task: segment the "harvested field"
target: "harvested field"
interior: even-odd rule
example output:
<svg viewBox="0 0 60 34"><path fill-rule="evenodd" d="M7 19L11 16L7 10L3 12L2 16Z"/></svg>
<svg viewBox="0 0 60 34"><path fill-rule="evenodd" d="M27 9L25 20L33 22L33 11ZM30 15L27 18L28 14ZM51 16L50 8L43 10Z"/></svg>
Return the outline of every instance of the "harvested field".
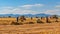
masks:
<svg viewBox="0 0 60 34"><path fill-rule="evenodd" d="M44 24L30 24L18 25L0 25L0 34L60 34L60 23L46 23Z"/></svg>
<svg viewBox="0 0 60 34"><path fill-rule="evenodd" d="M23 15L22 17L18 18L20 17L15 18L14 16L14 18L10 17L6 18L7 17L1 18L0 19L0 34L60 34L60 29L59 31L60 27L60 18L56 17L52 18L54 17L50 18L51 17L45 17L41 18L43 17L39 18L33 18L35 17L31 18L25 18ZM59 19L56 19L57 18Z"/></svg>

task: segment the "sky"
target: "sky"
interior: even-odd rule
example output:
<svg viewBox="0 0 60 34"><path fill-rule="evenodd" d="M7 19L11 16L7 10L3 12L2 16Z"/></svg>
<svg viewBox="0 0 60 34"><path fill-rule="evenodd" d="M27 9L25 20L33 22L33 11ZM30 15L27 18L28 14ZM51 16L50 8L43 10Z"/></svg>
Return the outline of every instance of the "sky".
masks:
<svg viewBox="0 0 60 34"><path fill-rule="evenodd" d="M0 0L0 14L38 14L42 13L46 14L50 14L54 15L55 14L60 15L60 0Z"/></svg>

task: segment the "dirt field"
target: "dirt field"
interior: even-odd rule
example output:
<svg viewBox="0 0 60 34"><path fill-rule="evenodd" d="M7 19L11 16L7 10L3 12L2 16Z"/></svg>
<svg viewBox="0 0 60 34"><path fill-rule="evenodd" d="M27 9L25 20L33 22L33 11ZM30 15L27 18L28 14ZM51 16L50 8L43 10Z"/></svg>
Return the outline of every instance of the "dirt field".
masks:
<svg viewBox="0 0 60 34"><path fill-rule="evenodd" d="M49 23L51 24L46 23L44 24L30 24L18 25L0 25L0 34L60 34L60 23Z"/></svg>

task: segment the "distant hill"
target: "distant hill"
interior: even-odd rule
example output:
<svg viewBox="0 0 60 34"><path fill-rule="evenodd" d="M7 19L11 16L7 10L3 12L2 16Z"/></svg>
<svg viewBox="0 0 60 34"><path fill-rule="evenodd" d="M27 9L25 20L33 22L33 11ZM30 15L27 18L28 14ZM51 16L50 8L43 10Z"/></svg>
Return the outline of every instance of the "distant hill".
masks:
<svg viewBox="0 0 60 34"><path fill-rule="evenodd" d="M50 16L52 15L46 14L40 13L42 14L33 14L35 15L30 14L26 14L23 16L33 17L37 17L35 16L40 17Z"/></svg>
<svg viewBox="0 0 60 34"><path fill-rule="evenodd" d="M24 16L29 17L37 17L35 16L39 17L50 16L49 14L45 14L41 13L42 14L33 14L35 15L31 14L24 14ZM0 17L4 17L9 16L14 17L23 16L20 14L0 14Z"/></svg>

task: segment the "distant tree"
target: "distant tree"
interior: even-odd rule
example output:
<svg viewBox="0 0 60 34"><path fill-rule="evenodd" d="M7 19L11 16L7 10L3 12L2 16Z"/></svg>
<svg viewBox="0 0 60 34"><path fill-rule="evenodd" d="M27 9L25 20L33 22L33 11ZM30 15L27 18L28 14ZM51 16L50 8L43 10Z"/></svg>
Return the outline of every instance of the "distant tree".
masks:
<svg viewBox="0 0 60 34"><path fill-rule="evenodd" d="M46 16L46 21L47 23L51 23L48 18L48 16Z"/></svg>
<svg viewBox="0 0 60 34"><path fill-rule="evenodd" d="M7 16L10 17L12 16Z"/></svg>
<svg viewBox="0 0 60 34"><path fill-rule="evenodd" d="M57 23L58 21L58 15L53 15L53 18L57 19L56 20Z"/></svg>
<svg viewBox="0 0 60 34"><path fill-rule="evenodd" d="M55 18L58 19L57 15L52 15L54 19Z"/></svg>
<svg viewBox="0 0 60 34"><path fill-rule="evenodd" d="M45 18L46 17L41 17L41 19Z"/></svg>
<svg viewBox="0 0 60 34"><path fill-rule="evenodd" d="M43 18L42 16L41 19Z"/></svg>
<svg viewBox="0 0 60 34"><path fill-rule="evenodd" d="M46 21L48 24L48 17L46 17Z"/></svg>
<svg viewBox="0 0 60 34"><path fill-rule="evenodd" d="M38 18L37 15L36 18Z"/></svg>
<svg viewBox="0 0 60 34"><path fill-rule="evenodd" d="M24 22L26 20L25 16L21 16L19 20L22 22Z"/></svg>
<svg viewBox="0 0 60 34"><path fill-rule="evenodd" d="M39 19L38 18L37 23L45 23L43 22Z"/></svg>
<svg viewBox="0 0 60 34"><path fill-rule="evenodd" d="M34 17L31 17L31 21L33 18Z"/></svg>
<svg viewBox="0 0 60 34"><path fill-rule="evenodd" d="M25 20L26 20L25 16L21 16L20 19Z"/></svg>
<svg viewBox="0 0 60 34"><path fill-rule="evenodd" d="M17 23L19 18L20 17L17 17Z"/></svg>

